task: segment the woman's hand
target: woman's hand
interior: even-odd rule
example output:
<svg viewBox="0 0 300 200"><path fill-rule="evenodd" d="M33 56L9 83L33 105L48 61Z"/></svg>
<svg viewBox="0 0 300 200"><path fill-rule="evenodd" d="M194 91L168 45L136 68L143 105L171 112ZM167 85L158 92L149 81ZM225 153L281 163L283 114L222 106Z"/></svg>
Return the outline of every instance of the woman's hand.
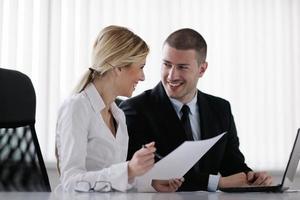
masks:
<svg viewBox="0 0 300 200"><path fill-rule="evenodd" d="M153 167L154 165L155 160L154 159L154 153L156 150L155 146L154 148L155 143L153 142L146 144L146 148L141 148L140 150L136 151L131 160L129 161L128 166L128 178L129 180L137 176L143 175L145 173Z"/></svg>
<svg viewBox="0 0 300 200"><path fill-rule="evenodd" d="M177 191L180 186L181 186L184 181L184 178L180 178L182 179L178 179L162 180L152 180L152 186L156 191L161 192L173 192Z"/></svg>

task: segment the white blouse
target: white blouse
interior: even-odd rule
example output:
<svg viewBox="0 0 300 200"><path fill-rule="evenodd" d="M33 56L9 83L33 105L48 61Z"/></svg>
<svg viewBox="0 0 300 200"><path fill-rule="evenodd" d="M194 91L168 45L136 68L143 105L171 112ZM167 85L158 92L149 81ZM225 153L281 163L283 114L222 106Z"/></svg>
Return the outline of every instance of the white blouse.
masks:
<svg viewBox="0 0 300 200"><path fill-rule="evenodd" d="M116 104L112 103L110 107L112 113L117 123L116 137L114 137L111 131L105 123L100 112L105 106L104 102L93 84L89 84L81 93L74 95L65 101L59 111L56 130L56 143L58 152L60 172L61 172L60 185L65 191L102 191L106 192L112 190L125 191L133 187L128 182L128 173L127 169L128 165L126 161L128 145L128 136L125 116L122 110L118 108Z"/></svg>

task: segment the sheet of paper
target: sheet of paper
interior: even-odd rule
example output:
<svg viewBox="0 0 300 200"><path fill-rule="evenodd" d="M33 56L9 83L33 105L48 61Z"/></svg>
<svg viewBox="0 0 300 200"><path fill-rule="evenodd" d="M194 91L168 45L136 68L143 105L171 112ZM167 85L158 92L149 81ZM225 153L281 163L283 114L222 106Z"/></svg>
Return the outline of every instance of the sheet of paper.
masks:
<svg viewBox="0 0 300 200"><path fill-rule="evenodd" d="M226 132L225 132L217 136L206 140L194 141L186 141L169 154L154 165L154 167L145 174L138 179L141 181L143 180L149 182L149 180L156 179L165 180L175 178L179 178L183 177L194 164L214 145Z"/></svg>

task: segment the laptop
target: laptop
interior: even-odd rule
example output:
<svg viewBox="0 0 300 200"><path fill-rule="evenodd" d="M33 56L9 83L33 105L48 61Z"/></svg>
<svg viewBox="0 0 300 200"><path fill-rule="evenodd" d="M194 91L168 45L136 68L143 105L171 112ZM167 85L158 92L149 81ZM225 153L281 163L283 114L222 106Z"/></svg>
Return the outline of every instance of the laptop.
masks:
<svg viewBox="0 0 300 200"><path fill-rule="evenodd" d="M291 187L296 173L298 164L300 157L300 128L299 128L297 132L297 133L291 153L282 179L281 184L276 185L272 186L258 186L240 187L220 188L218 189L224 192L232 192L230 193L237 192L283 192Z"/></svg>

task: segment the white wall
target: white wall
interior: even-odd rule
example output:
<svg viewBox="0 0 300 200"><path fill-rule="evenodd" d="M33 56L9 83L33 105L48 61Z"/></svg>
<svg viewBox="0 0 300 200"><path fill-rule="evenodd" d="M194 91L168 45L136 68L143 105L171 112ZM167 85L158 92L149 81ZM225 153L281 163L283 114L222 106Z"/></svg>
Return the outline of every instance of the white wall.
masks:
<svg viewBox="0 0 300 200"><path fill-rule="evenodd" d="M255 169L282 170L286 163L297 128L300 127L300 79L299 59L300 51L300 1L296 0L184 0L64 0L0 0L0 67L17 69L29 75L33 81L37 94L37 131L44 157L49 162L55 162L54 152L55 128L57 109L61 103L69 94L82 73L89 65L89 58L92 43L98 32L104 27L111 24L115 24L129 27L147 41L152 49L145 68L146 80L138 86L135 95L146 89L152 88L160 79L161 45L168 34L179 28L188 27L193 28L201 33L208 42L208 59L209 67L203 79L200 80L198 87L205 92L225 98L231 102L240 138L241 148L249 165Z"/></svg>

